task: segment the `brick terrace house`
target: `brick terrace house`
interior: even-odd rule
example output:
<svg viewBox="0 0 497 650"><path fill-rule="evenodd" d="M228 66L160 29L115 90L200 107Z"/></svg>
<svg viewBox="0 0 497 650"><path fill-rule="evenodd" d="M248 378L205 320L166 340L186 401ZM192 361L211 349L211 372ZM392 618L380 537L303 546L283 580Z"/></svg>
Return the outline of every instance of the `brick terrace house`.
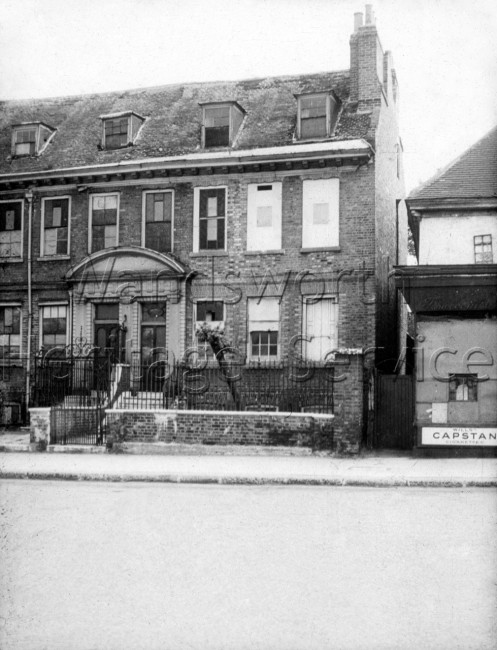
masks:
<svg viewBox="0 0 497 650"><path fill-rule="evenodd" d="M171 359L181 359L197 341L197 325L207 321L219 326L247 363L281 362L296 350L317 364L338 349L361 368L396 359L398 334L397 299L388 286L389 270L406 259L407 221L403 211L402 147L398 127L398 85L390 53L383 51L369 5L365 15L355 14L355 29L350 38L350 70L232 82L185 84L91 95L3 102L0 120L0 238L1 277L0 330L4 397L15 409L33 378L33 353L59 346L93 345L112 350L120 361L129 363L134 353L147 360L158 347ZM354 388L342 390L350 448L358 448L363 422L362 379Z"/></svg>
<svg viewBox="0 0 497 650"><path fill-rule="evenodd" d="M497 442L497 126L438 174L412 193L406 200L410 225L414 236L419 266L401 266L396 271L396 282L416 317L416 380L415 385L417 440L421 453L458 455L464 453L496 452Z"/></svg>

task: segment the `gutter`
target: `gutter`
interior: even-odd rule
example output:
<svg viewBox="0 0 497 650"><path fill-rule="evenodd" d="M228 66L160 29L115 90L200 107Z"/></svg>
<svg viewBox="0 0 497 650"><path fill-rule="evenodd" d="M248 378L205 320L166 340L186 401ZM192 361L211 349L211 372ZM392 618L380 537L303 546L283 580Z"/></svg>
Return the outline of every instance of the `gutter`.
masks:
<svg viewBox="0 0 497 650"><path fill-rule="evenodd" d="M356 158L361 155L373 156L374 152L370 144L364 138L355 140L325 143L313 143L305 145L291 145L278 147L256 148L249 150L195 153L182 156L172 156L94 165L85 165L77 167L64 168L7 174L0 174L0 180L7 182L20 180L53 178L63 176L93 176L100 173L105 174L114 171L118 173L131 173L135 171L149 171L180 167L191 168L248 164L255 164L283 162L325 158Z"/></svg>

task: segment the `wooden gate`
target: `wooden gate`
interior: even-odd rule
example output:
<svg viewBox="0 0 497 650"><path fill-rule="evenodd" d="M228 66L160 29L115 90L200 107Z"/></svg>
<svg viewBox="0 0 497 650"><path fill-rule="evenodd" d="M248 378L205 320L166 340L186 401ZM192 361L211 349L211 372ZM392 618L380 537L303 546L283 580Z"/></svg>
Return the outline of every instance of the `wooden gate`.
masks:
<svg viewBox="0 0 497 650"><path fill-rule="evenodd" d="M376 370L375 377L376 396L375 403L375 426L374 445L377 448L412 450L414 440L414 375L382 374Z"/></svg>

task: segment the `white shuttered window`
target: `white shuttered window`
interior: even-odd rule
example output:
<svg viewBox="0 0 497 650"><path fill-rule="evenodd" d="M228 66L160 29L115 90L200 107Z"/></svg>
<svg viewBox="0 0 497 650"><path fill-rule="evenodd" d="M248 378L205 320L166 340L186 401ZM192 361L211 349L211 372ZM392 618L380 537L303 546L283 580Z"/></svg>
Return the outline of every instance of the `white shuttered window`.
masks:
<svg viewBox="0 0 497 650"><path fill-rule="evenodd" d="M323 179L321 180L303 180L303 237L302 244L303 248L318 248L335 247L339 245L339 179Z"/></svg>
<svg viewBox="0 0 497 650"><path fill-rule="evenodd" d="M338 305L334 298L322 298L318 301L308 300L304 303L305 319L305 329L304 333L305 339L305 355L307 359L321 362L325 362L327 353L336 348L338 343Z"/></svg>

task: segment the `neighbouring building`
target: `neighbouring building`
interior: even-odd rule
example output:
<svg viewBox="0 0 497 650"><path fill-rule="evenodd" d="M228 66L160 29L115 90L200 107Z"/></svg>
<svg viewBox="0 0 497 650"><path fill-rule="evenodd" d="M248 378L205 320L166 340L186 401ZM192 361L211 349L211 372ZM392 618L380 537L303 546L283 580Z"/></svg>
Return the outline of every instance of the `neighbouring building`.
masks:
<svg viewBox="0 0 497 650"><path fill-rule="evenodd" d="M399 90L391 55L382 49L370 5L356 16L350 43L350 68L332 72L214 83L192 83L92 95L2 102L0 122L0 345L2 350L0 388L9 407L20 411L33 381L33 355L56 348L81 349L87 346L110 350L118 362L132 364L134 356L147 363L161 349L167 361L184 359L198 343L198 326L205 322L220 328L248 367L280 362L297 353L315 364L340 361L335 430L342 432L344 449L358 450L365 422L364 372L381 362L384 368L395 365L401 338L397 296L388 286L392 266L405 263L407 239L401 144L398 123ZM323 69L332 66L334 61L323 61Z"/></svg>
<svg viewBox="0 0 497 650"><path fill-rule="evenodd" d="M416 344L415 419L418 448L428 453L451 453L456 455L477 448L494 454L497 447L497 126L443 170L411 194L407 200L409 222L414 236L419 266L401 266L396 269L396 285L401 290L415 317L416 329Z"/></svg>

